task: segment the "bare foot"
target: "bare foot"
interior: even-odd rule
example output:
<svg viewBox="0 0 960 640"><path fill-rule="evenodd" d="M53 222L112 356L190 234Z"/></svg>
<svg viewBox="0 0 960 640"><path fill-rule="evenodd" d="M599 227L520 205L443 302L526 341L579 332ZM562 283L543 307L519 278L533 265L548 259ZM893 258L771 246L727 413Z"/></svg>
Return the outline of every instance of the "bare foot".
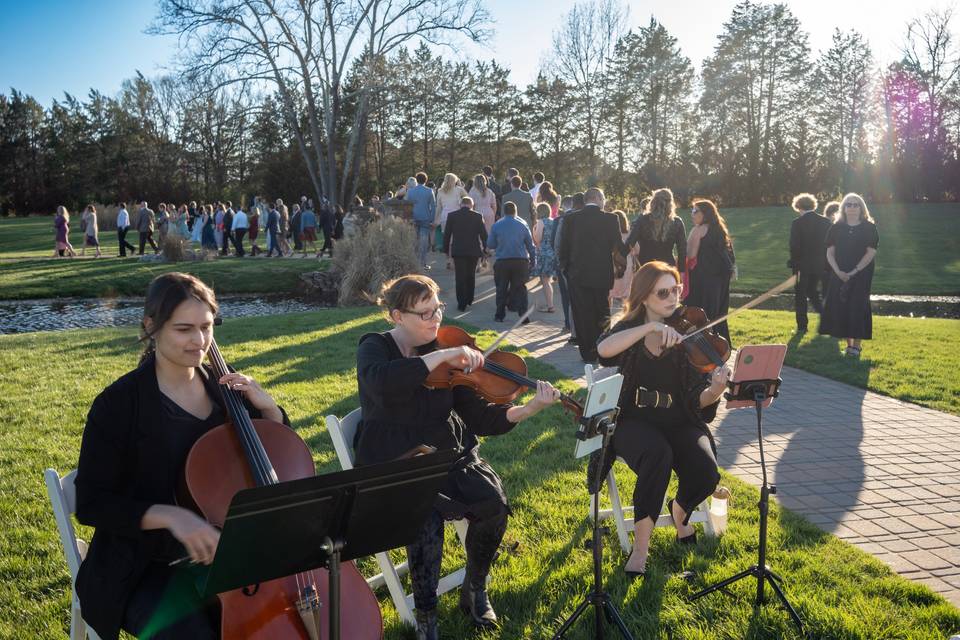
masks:
<svg viewBox="0 0 960 640"><path fill-rule="evenodd" d="M624 566L624 571L629 572L643 573L645 570L645 566L647 558L646 556L641 554L635 550L632 550L631 554Z"/></svg>
<svg viewBox="0 0 960 640"><path fill-rule="evenodd" d="M678 538L684 538L696 532L694 528L691 524L683 525L682 523L686 514L681 507L677 503L675 499L671 503L672 510L671 514L677 531Z"/></svg>

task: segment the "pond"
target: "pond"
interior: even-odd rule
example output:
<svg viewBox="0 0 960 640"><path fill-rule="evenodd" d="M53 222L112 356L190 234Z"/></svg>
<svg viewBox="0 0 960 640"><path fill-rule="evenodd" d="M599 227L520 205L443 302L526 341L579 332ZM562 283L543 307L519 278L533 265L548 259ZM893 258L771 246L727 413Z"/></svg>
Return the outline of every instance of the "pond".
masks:
<svg viewBox="0 0 960 640"><path fill-rule="evenodd" d="M960 319L960 296L921 296L899 295L871 295L871 305L874 315L916 317L943 318ZM794 294L775 295L757 307L758 309L775 310L794 310ZM754 298L753 294L730 293L730 309L739 307Z"/></svg>
<svg viewBox="0 0 960 640"><path fill-rule="evenodd" d="M40 331L55 331L79 328L106 327L138 324L142 318L143 298L91 299L65 299L6 301L0 303L0 334L18 333ZM238 295L234 296L218 296L221 313L224 318L271 315L316 310L322 307L297 299L281 296Z"/></svg>

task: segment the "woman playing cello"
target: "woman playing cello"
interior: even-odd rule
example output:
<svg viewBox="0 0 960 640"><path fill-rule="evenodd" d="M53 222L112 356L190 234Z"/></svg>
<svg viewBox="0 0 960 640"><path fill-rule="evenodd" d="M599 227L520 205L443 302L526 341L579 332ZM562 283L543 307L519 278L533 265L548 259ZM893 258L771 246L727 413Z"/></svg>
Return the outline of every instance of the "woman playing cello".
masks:
<svg viewBox="0 0 960 640"><path fill-rule="evenodd" d="M77 519L96 530L75 582L85 621L103 638L117 638L120 629L154 638L219 638L219 621L216 602L203 601L190 581L169 564L183 555L181 544L195 563L211 564L220 533L194 512L174 504L178 481L190 448L202 435L225 421L225 409L218 383L239 391L251 416L289 424L286 414L254 379L234 371L217 379L202 362L211 343L218 306L212 290L192 275L171 272L153 279L146 296L141 337L149 342L138 367L109 385L93 402L84 430L76 479Z"/></svg>
<svg viewBox="0 0 960 640"><path fill-rule="evenodd" d="M485 362L480 351L464 346L440 349L436 343L443 313L436 282L422 275L406 275L386 284L379 298L394 328L384 333L370 333L361 337L357 357L357 376L363 418L355 440L357 465L392 461L422 444L442 449L455 449L461 452L433 511L416 542L407 548L416 611L418 639L437 639L437 590L442 552L444 519L467 517L470 521L466 542L466 575L461 591L460 606L478 627L496 625L496 615L486 595L486 577L503 536L510 511L500 478L478 454L478 436L503 434L558 399L560 394L547 382L539 382L535 396L523 406L489 403L468 387L428 388L424 385L429 373L446 362L456 369L479 370Z"/></svg>
<svg viewBox="0 0 960 640"><path fill-rule="evenodd" d="M604 478L616 456L622 457L637 475L633 497L635 528L633 550L624 568L629 577L643 576L645 570L650 540L673 469L677 472L679 482L677 496L668 503L677 531L677 540L682 543L695 543L695 529L688 523L690 512L714 491L719 480L713 440L707 425L715 416L717 405L731 371L727 365L718 366L709 374L703 374L690 362L682 349L670 349L680 343L682 335L667 324L680 307L681 279L677 269L663 262L646 262L635 275L624 315L597 343L600 364L619 367L624 379L619 402L620 412L607 461L591 470Z"/></svg>

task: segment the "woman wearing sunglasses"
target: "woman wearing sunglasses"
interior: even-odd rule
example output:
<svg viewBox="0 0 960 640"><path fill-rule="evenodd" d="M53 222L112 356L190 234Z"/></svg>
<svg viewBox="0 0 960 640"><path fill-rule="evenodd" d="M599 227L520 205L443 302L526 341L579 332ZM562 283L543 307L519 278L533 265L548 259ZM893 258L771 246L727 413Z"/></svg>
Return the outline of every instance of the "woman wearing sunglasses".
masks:
<svg viewBox="0 0 960 640"><path fill-rule="evenodd" d="M418 639L438 638L437 594L445 519L468 518L470 522L466 539L466 575L461 591L460 606L477 626L495 626L497 619L486 593L486 578L506 528L509 508L502 483L493 468L478 456L478 437L503 434L559 399L559 393L548 383L540 382L533 397L523 406L490 404L467 387L459 386L449 389L429 389L423 385L429 373L444 361L456 368L473 370L483 366L483 354L468 347L437 349L436 341L444 310L436 283L424 275L407 275L385 284L379 300L394 327L387 332L366 334L360 340L357 358L357 377L363 418L355 439L356 465L388 462L421 445L461 451L461 457L454 465L432 513L415 543L406 548L416 609Z"/></svg>
<svg viewBox="0 0 960 640"><path fill-rule="evenodd" d="M650 540L673 470L678 474L678 493L668 504L677 532L677 541L686 544L696 543L696 531L688 522L690 513L715 490L720 478L717 468L715 446L707 424L715 417L717 406L731 372L729 366L718 367L710 374L702 374L688 362L683 349L670 349L679 344L682 335L663 322L680 308L681 280L678 270L662 261L646 262L635 275L624 314L612 328L599 339L597 348L601 365L620 367L624 380L619 401L620 412L608 459L594 469L604 478L616 456L622 457L638 476L633 494L635 533L632 552L624 568L629 577L644 576Z"/></svg>

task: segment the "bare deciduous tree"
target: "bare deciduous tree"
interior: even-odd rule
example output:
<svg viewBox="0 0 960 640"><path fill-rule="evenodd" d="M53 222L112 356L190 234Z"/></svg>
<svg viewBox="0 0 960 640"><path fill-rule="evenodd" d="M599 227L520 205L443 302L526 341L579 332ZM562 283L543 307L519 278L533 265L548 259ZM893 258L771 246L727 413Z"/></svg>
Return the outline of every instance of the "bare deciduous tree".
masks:
<svg viewBox="0 0 960 640"><path fill-rule="evenodd" d="M227 84L265 84L280 97L283 115L296 138L318 198L323 195L341 203L350 199L357 189L356 154L362 153L362 136L372 103L370 94L380 80L375 71L380 60L414 38L434 44L448 44L451 37L462 36L478 42L484 38L487 15L479 0L161 0L155 31L178 34L186 47L182 62L186 76L196 78L219 76L224 79L209 86L211 91ZM359 59L369 64L369 72L356 74L360 81L347 88L345 80L349 66Z"/></svg>

